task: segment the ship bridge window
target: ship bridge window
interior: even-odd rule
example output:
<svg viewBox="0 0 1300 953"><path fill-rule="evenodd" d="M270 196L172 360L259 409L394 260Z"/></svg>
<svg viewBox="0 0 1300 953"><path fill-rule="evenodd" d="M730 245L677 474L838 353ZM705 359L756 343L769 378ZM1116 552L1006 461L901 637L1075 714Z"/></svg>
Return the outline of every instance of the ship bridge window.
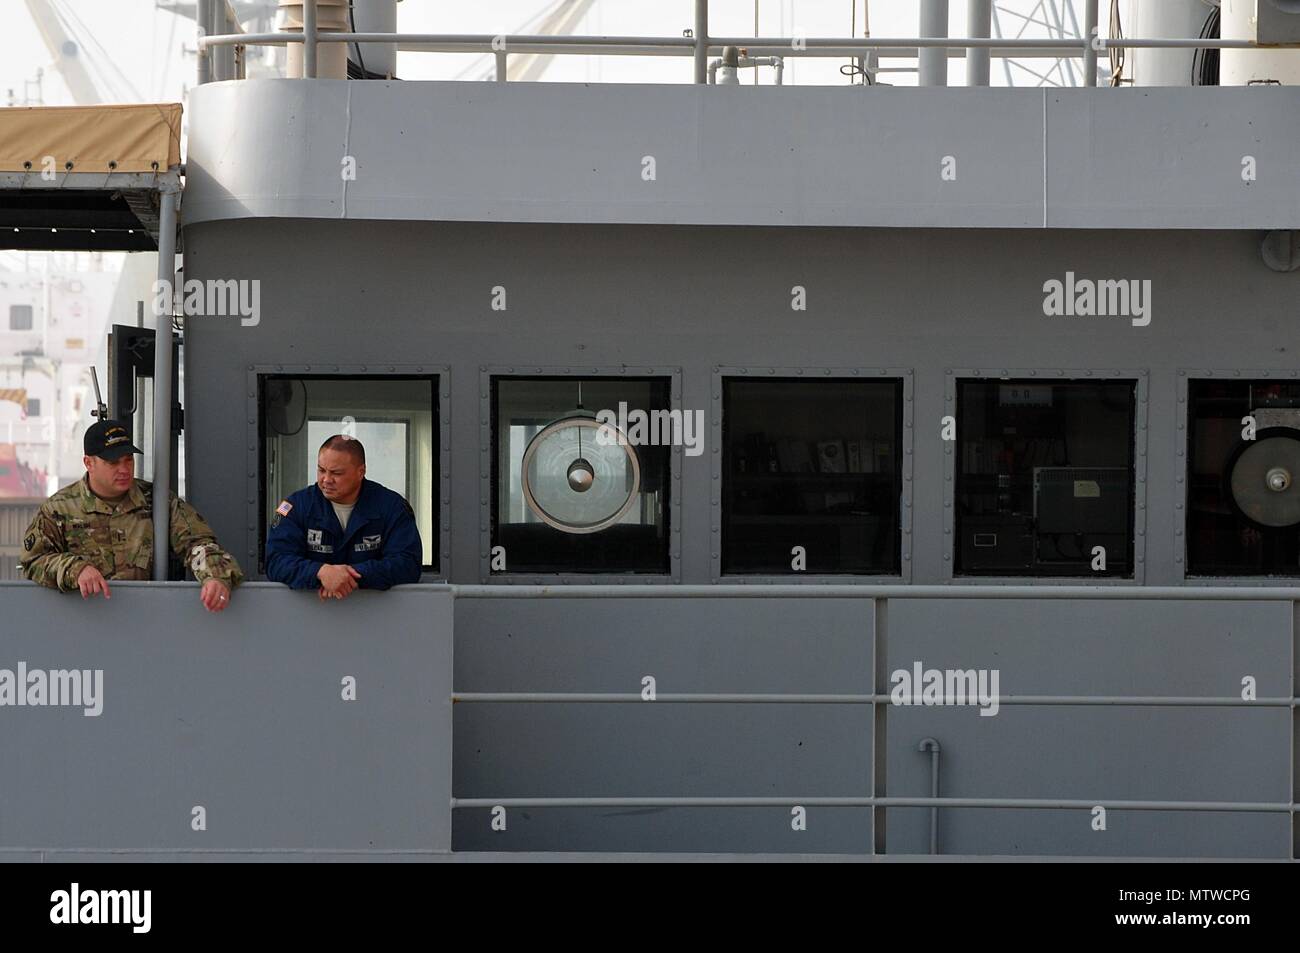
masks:
<svg viewBox="0 0 1300 953"><path fill-rule="evenodd" d="M637 427L638 418L665 420L670 401L670 378L574 377L492 377L492 458L491 573L669 573L668 501L671 448L658 427Z"/></svg>
<svg viewBox="0 0 1300 953"><path fill-rule="evenodd" d="M1064 381L1048 383L1032 380L961 380L957 382L956 536L955 573L982 576L1133 576L1135 381Z"/></svg>
<svg viewBox="0 0 1300 953"><path fill-rule="evenodd" d="M316 460L320 445L331 435L342 433L356 437L366 450L366 477L402 495L412 507L422 541L424 572L438 572L438 509L435 504L435 489L439 484L439 436L436 376L357 377L265 375L259 379L260 430L262 437L262 486L259 560L263 559L268 521L282 498L316 482Z"/></svg>
<svg viewBox="0 0 1300 953"><path fill-rule="evenodd" d="M900 574L901 435L903 383L901 379L827 380L723 378L722 570L723 574Z"/></svg>
<svg viewBox="0 0 1300 953"><path fill-rule="evenodd" d="M1186 546L1187 574L1211 576L1300 576L1300 442L1300 383L1259 380L1204 380L1188 381L1189 427Z"/></svg>

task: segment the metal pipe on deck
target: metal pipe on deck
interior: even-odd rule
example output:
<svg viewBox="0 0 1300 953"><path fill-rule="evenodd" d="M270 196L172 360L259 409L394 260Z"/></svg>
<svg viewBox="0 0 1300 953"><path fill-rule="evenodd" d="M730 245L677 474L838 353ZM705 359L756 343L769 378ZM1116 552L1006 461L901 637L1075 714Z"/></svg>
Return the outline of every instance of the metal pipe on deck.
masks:
<svg viewBox="0 0 1300 953"><path fill-rule="evenodd" d="M693 34L694 44L694 84L706 84L708 79L708 4L707 0L695 0L695 21Z"/></svg>
<svg viewBox="0 0 1300 953"><path fill-rule="evenodd" d="M1086 0L1085 7L1085 39L1086 45L1084 49L1084 86L1096 87L1097 82L1097 60L1098 0Z"/></svg>
<svg viewBox="0 0 1300 953"><path fill-rule="evenodd" d="M173 378L172 309L179 194L179 184L169 183L162 188L160 200L157 278L167 292L165 305L156 316L155 347L152 517L153 521L153 581L166 581L170 551L170 500L173 476L171 469Z"/></svg>
<svg viewBox="0 0 1300 953"><path fill-rule="evenodd" d="M317 74L317 11L316 0L303 0L303 29L304 59L303 74L304 78L315 78Z"/></svg>
<svg viewBox="0 0 1300 953"><path fill-rule="evenodd" d="M971 86L988 86L990 82L990 49L986 47L971 47L966 49L966 85ZM992 9L992 0L968 0L967 9L967 33L968 37L987 38L991 37Z"/></svg>
<svg viewBox="0 0 1300 953"><path fill-rule="evenodd" d="M947 50L942 47L927 47L920 50L918 54L918 85L923 86L947 86L948 60ZM920 9L919 36L927 38L946 38L948 34L948 21L949 9L948 0L921 0Z"/></svg>

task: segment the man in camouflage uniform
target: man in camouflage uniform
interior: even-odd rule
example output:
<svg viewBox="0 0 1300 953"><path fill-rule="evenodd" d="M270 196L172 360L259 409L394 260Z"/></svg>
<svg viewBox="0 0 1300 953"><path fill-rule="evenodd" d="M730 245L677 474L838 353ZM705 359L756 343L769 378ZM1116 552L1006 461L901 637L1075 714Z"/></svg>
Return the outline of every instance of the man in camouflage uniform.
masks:
<svg viewBox="0 0 1300 953"><path fill-rule="evenodd" d="M80 591L83 598L100 593L110 598L107 579L148 580L153 576L152 484L134 478L134 454L142 452L133 446L129 432L118 421L104 420L89 427L84 438L86 477L63 488L43 503L25 535L20 565L25 578L62 591ZM191 505L172 496L170 510L170 550L186 562L202 585L201 602L209 611L220 612L229 604L233 588L244 579L236 560L219 547L212 529Z"/></svg>

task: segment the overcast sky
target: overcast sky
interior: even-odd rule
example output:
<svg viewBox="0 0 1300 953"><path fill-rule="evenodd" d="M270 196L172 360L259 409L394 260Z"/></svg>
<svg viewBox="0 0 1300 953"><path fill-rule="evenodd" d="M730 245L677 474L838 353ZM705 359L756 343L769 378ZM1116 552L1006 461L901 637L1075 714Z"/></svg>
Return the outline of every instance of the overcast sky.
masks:
<svg viewBox="0 0 1300 953"><path fill-rule="evenodd" d="M105 102L180 100L195 76L194 22L157 8L154 0L53 0L80 46ZM18 104L37 96L32 80L43 69L42 98L47 106L73 103L28 12L28 0L0 0L0 101L8 104L10 89ZM514 32L552 5L553 0L403 0L399 5L399 29L409 32L500 33ZM678 36L693 23L693 0L597 0L575 32L585 34ZM760 32L767 35L841 36L862 31L864 0L758 0ZM692 69L688 58L604 57L559 56L554 59L543 79L564 82L690 82ZM490 59L471 55L399 53L398 76L409 79L471 78L491 68ZM916 35L916 0L870 0L871 32L877 36ZM710 0L710 24L714 35L753 35L755 0ZM843 61L800 61L786 67L786 83L847 83L837 70ZM951 2L951 35L965 35L965 2ZM999 6L1028 13L1036 8L1036 0L1004 0ZM1016 35L1023 22L1004 12L1001 23L1005 34ZM885 77L899 85L915 83L910 74ZM1046 35L1042 26L1031 26L1025 35ZM1001 69L993 69L993 83L1005 82ZM760 82L771 83L772 72L764 69Z"/></svg>

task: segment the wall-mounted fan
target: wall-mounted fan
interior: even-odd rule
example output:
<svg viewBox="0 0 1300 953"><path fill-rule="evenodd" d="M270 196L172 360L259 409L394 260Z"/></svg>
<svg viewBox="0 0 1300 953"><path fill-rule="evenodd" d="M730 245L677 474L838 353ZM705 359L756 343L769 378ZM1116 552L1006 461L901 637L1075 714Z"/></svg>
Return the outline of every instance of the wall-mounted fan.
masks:
<svg viewBox="0 0 1300 953"><path fill-rule="evenodd" d="M303 381L286 379L270 379L264 382L264 417L267 427L275 433L286 436L293 436L300 432L306 423L308 411L306 385Z"/></svg>
<svg viewBox="0 0 1300 953"><path fill-rule="evenodd" d="M582 407L581 386L579 381L577 407L574 412L549 424L534 436L525 449L521 465L523 494L528 507L547 524L567 533L594 533L618 522L634 504L640 489L641 473L636 450L616 426L601 422Z"/></svg>

